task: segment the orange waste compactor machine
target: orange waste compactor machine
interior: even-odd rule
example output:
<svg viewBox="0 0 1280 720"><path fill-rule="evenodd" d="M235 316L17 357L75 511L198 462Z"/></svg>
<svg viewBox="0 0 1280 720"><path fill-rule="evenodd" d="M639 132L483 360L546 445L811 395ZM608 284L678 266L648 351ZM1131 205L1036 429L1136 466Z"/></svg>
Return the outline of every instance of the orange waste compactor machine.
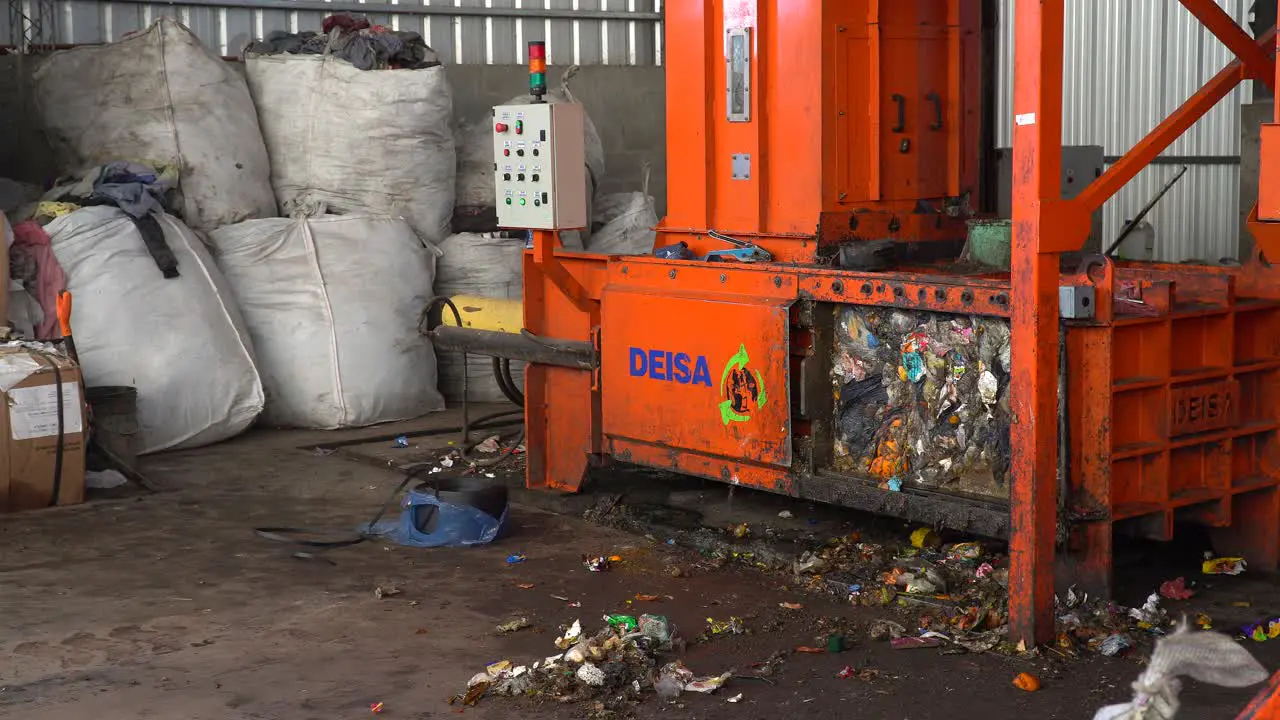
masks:
<svg viewBox="0 0 1280 720"><path fill-rule="evenodd" d="M533 230L524 265L523 329L517 334L446 328L432 330L437 345L530 361L525 384L529 487L577 491L591 466L610 458L1009 540L1011 633L1028 643L1052 637L1055 581L1109 593L1113 545L1133 536L1167 541L1183 522L1211 527L1218 551L1242 553L1252 569L1275 569L1280 538L1277 449L1280 410L1280 282L1255 251L1239 267L1129 263L1085 251L1093 216L1101 205L1243 79L1275 83L1273 33L1255 42L1211 0L1181 0L1238 58L1077 195L1062 196L1063 0L1017 0L1015 18L995 18L994 4L961 0L684 0L665 5L668 213L658 226L655 255L610 257L561 251L555 233L587 222L570 189L583 187L579 119L572 110L495 108L495 167L501 225ZM1015 34L1011 223L991 222L994 59L991 50L996 22L1011 23ZM1013 237L1009 269L980 266L961 257L971 226ZM1259 249L1272 256L1268 220L1280 220L1278 201L1254 218ZM1280 161L1268 127L1263 134L1263 185ZM530 52L534 93L546 82L540 45Z"/></svg>

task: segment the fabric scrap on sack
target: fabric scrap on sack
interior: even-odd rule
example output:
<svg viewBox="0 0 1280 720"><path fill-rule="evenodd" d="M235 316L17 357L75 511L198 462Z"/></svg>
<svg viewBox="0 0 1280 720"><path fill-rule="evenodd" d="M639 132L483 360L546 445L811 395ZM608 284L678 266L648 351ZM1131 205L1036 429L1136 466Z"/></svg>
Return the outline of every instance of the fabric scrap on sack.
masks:
<svg viewBox="0 0 1280 720"><path fill-rule="evenodd" d="M56 303L59 292L67 287L67 279L53 251L49 237L44 228L34 221L27 221L13 226L14 240L10 248L10 279L22 281L24 289L38 304L41 315L40 319L32 318L32 328L33 338L39 340L53 340L61 337L56 311Z"/></svg>
<svg viewBox="0 0 1280 720"><path fill-rule="evenodd" d="M597 229L592 233L587 248L588 252L616 255L647 255L653 251L656 235L655 228L659 220L657 216L653 197L648 194L650 168L647 162L642 167L642 188L640 192L606 195L597 200L594 210L596 214L593 220Z"/></svg>
<svg viewBox="0 0 1280 720"><path fill-rule="evenodd" d="M264 397L249 338L225 280L197 235L171 215L154 216L179 263L188 270L178 278L166 279L158 272L133 219L115 206L88 207L55 219L46 226L54 253L66 276L68 289L75 297L75 340L87 386L132 386L137 388L141 453L202 446L228 439L245 430L262 411Z"/></svg>
<svg viewBox="0 0 1280 720"><path fill-rule="evenodd" d="M442 255L438 262L435 280L435 294L448 297L467 295L506 299L518 299L522 297L524 241L518 238L506 238L498 234L461 233L450 236L440 247ZM497 403L508 402L493 374L492 358L470 352L467 356L467 394L471 402ZM463 401L463 361L461 352L443 351L438 353L440 390L451 404ZM511 360L510 369L518 390L523 391L525 362Z"/></svg>
<svg viewBox="0 0 1280 720"><path fill-rule="evenodd" d="M832 378L837 397L836 468L868 479L888 489L898 489L904 484L1004 498L1008 496L1010 334L1008 320L854 305L837 310L837 339Z"/></svg>
<svg viewBox="0 0 1280 720"><path fill-rule="evenodd" d="M207 50L196 36L172 18L160 18L145 31L108 45L81 46L51 54L34 72L36 103L61 172L74 173L123 159L175 169L177 194L173 207L188 227L205 230L247 219L276 215L276 204L270 187L270 167L254 105L243 77L231 65Z"/></svg>
<svg viewBox="0 0 1280 720"><path fill-rule="evenodd" d="M285 54L329 54L347 61L360 70L405 69L423 69L441 64L438 55L425 42L420 34L412 31L399 31L370 23L366 16L347 13L338 13L325 18L320 32L308 31L297 33L275 31L247 46L245 52L262 55Z"/></svg>
<svg viewBox="0 0 1280 720"><path fill-rule="evenodd" d="M372 213L404 217L423 240L438 245L449 234L455 191L456 159L452 129L452 94L442 65L418 69L362 71L340 58L323 55L246 55L247 80L258 110L262 132L271 161L271 180L278 203L285 215L322 204L333 214Z"/></svg>
<svg viewBox="0 0 1280 720"><path fill-rule="evenodd" d="M437 386L436 358L430 343L418 330L420 316L431 295L438 249L424 245L404 219L366 214L255 220L214 230L210 235L219 267L225 275L252 339L267 398L262 420L271 425L325 429L336 429L418 417L445 407Z"/></svg>

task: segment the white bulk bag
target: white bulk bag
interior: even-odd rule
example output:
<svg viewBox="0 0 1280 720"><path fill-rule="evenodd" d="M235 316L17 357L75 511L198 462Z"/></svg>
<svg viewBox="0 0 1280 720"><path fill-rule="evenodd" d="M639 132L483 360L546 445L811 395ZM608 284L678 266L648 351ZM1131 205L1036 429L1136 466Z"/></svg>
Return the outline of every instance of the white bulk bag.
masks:
<svg viewBox="0 0 1280 720"><path fill-rule="evenodd" d="M509 299L522 297L523 240L498 237L488 234L462 233L450 236L440 247L442 254L438 262L435 283L435 294L449 297L464 295ZM494 378L492 357L473 353L467 353L467 398L474 402L508 402ZM463 398L463 365L461 352L442 351L438 353L441 391L449 402L461 402ZM524 362L512 361L510 365L512 377L518 389L522 389L524 382Z"/></svg>
<svg viewBox="0 0 1280 720"><path fill-rule="evenodd" d="M638 192L612 194L601 197L596 204L594 222L602 226L592 234L587 248L588 252L617 255L633 255L650 254L653 250L656 236L655 227L659 221L655 208L654 200L648 193L650 170L646 163L643 169L642 190Z"/></svg>
<svg viewBox="0 0 1280 720"><path fill-rule="evenodd" d="M226 62L203 47L199 39L175 20L161 17L144 32L108 45L84 46L54 53L34 73L37 104L61 172L70 174L121 159L177 169L181 202L176 205L188 226L202 230L257 217L274 217L277 205L271 191L269 162L254 107L244 79Z"/></svg>
<svg viewBox="0 0 1280 720"><path fill-rule="evenodd" d="M250 343L223 277L197 236L177 219L163 214L157 218L166 242L178 262L179 277L164 279L131 218L113 206L88 207L53 220L46 228L73 297L72 330L87 386L134 386L137 390L142 453L194 447L226 440L247 428L263 409L263 388L253 360Z"/></svg>
<svg viewBox="0 0 1280 720"><path fill-rule="evenodd" d="M431 297L437 249L424 245L402 218L359 214L258 220L218 229L211 234L219 262L239 305L255 347L267 399L262 421L274 425L326 429L361 426L416 417L445 407L436 385L436 360L431 344L418 330L420 315Z"/></svg>
<svg viewBox="0 0 1280 720"><path fill-rule="evenodd" d="M255 55L246 58L247 76L272 164L272 184L282 210L289 215L301 208L323 205L340 214L367 212L405 217L423 240L437 244L449 234L455 191L456 159L452 129L452 98L444 68L360 70L333 55Z"/></svg>

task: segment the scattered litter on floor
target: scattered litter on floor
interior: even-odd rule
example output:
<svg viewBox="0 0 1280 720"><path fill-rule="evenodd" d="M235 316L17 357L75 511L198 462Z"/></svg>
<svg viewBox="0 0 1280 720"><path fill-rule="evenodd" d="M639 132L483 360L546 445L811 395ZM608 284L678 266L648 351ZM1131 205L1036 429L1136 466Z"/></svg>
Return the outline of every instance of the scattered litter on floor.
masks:
<svg viewBox="0 0 1280 720"><path fill-rule="evenodd" d="M403 592L393 585L381 586L382 585L375 587L374 593L375 597L379 600L401 594Z"/></svg>
<svg viewBox="0 0 1280 720"><path fill-rule="evenodd" d="M1258 642L1263 642L1280 638L1280 618L1271 618L1247 624L1241 628L1240 636Z"/></svg>
<svg viewBox="0 0 1280 720"><path fill-rule="evenodd" d="M1186 581L1184 577L1179 577L1164 582L1160 585L1159 592L1160 596L1167 599L1176 600L1186 600L1194 596L1195 592L1186 587Z"/></svg>
<svg viewBox="0 0 1280 720"><path fill-rule="evenodd" d="M499 436L495 435L487 438L483 441L475 446L475 450L479 452L488 454L497 453L501 449Z"/></svg>
<svg viewBox="0 0 1280 720"><path fill-rule="evenodd" d="M718 636L731 635L741 635L747 632L743 618L730 616L727 620L718 621L710 617L706 618L707 627L703 634L699 639L704 641Z"/></svg>
<svg viewBox="0 0 1280 720"><path fill-rule="evenodd" d="M402 435L395 438L391 447L396 448L409 448L409 442L407 436Z"/></svg>
<svg viewBox="0 0 1280 720"><path fill-rule="evenodd" d="M370 705L370 709L371 713L376 714L380 714L384 711L385 707L384 702L375 702Z"/></svg>
<svg viewBox="0 0 1280 720"><path fill-rule="evenodd" d="M738 703L743 700L744 694L739 692L737 695L727 698L726 697L726 702L731 703Z"/></svg>
<svg viewBox="0 0 1280 720"><path fill-rule="evenodd" d="M499 625L496 628L499 633L512 633L527 628L532 627L532 623L525 617L520 617Z"/></svg>
<svg viewBox="0 0 1280 720"><path fill-rule="evenodd" d="M1040 681L1034 674L1023 672L1014 677L1013 681L1013 685L1019 689L1028 692L1037 692L1041 687Z"/></svg>
<svg viewBox="0 0 1280 720"><path fill-rule="evenodd" d="M797 646L794 651L799 654L823 654L827 652L825 648L821 647L805 646Z"/></svg>
<svg viewBox="0 0 1280 720"><path fill-rule="evenodd" d="M605 626L593 635L586 636L577 620L554 643L562 652L525 665L517 665L508 659L491 664L471 679L467 691L454 696L450 703L475 704L484 695L541 697L561 702L595 701L593 716L625 710L641 702L649 689L665 700L674 701L684 692L709 694L716 692L733 677L731 670L715 675L699 676L680 661L661 663L661 656L676 647L676 631L665 617L645 614L638 617L607 615Z"/></svg>
<svg viewBox="0 0 1280 720"><path fill-rule="evenodd" d="M506 559L506 563L510 565L511 564L516 564L525 562L528 558L525 554L511 554Z"/></svg>
<svg viewBox="0 0 1280 720"><path fill-rule="evenodd" d="M1242 573L1246 570L1246 562L1244 558L1240 557L1220 557L1218 558L1206 558L1202 564L1202 573L1208 575L1238 575Z"/></svg>
<svg viewBox="0 0 1280 720"><path fill-rule="evenodd" d="M778 513L777 517L784 519L792 519L794 516L792 512L788 510L783 510Z"/></svg>
<svg viewBox="0 0 1280 720"><path fill-rule="evenodd" d="M102 471L87 471L85 474L85 487L89 489L111 489L123 486L129 482L127 478L116 470L109 469Z"/></svg>
<svg viewBox="0 0 1280 720"><path fill-rule="evenodd" d="M804 605L802 603L790 602L783 602L779 603L779 607L790 610L799 610L803 609Z"/></svg>
<svg viewBox="0 0 1280 720"><path fill-rule="evenodd" d="M532 589L536 587L536 585L532 583L518 583L517 588L525 590Z"/></svg>

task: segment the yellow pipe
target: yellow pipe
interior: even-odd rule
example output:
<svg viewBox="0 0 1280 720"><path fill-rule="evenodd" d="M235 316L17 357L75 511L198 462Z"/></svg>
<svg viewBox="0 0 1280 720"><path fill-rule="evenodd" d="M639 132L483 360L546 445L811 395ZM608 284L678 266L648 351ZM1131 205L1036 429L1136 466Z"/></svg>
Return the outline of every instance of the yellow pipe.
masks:
<svg viewBox="0 0 1280 720"><path fill-rule="evenodd" d="M523 308L521 299L490 298L472 295L460 295L451 297L462 319L462 327L473 329L519 334L523 326ZM451 311L446 307L442 313L442 324L453 326L457 324Z"/></svg>

